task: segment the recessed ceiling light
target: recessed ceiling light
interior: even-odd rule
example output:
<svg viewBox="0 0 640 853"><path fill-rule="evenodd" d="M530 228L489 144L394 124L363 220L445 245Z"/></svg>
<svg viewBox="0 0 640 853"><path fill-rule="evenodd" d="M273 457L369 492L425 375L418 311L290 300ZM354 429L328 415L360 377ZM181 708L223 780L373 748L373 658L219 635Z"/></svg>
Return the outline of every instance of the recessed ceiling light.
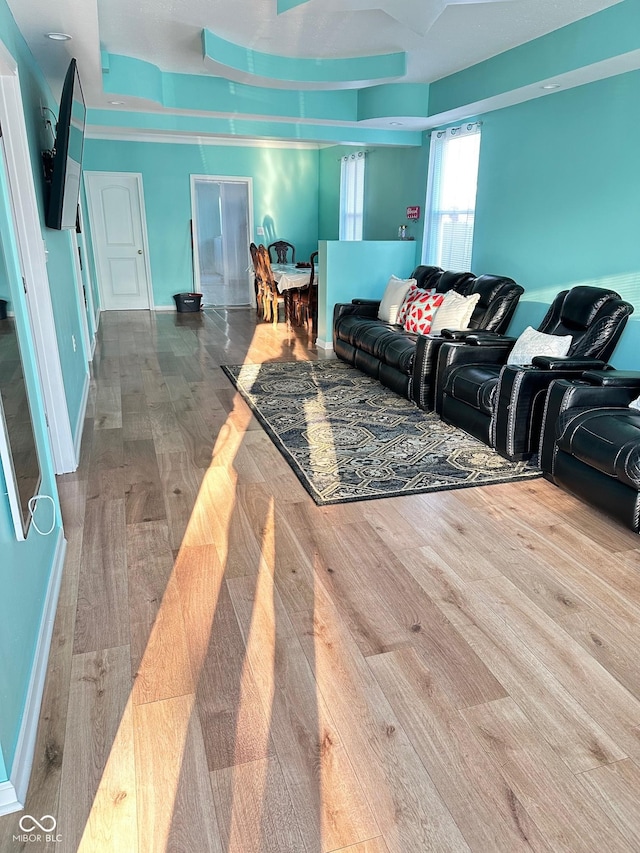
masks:
<svg viewBox="0 0 640 853"><path fill-rule="evenodd" d="M121 100L110 100L108 103L112 105L123 105L125 102Z"/></svg>
<svg viewBox="0 0 640 853"><path fill-rule="evenodd" d="M72 36L66 33L58 32L50 32L45 34L45 37L55 41L64 41L71 40Z"/></svg>
<svg viewBox="0 0 640 853"><path fill-rule="evenodd" d="M560 88L560 84L556 83L549 83L551 84L546 84L541 87L542 89L547 90L551 90L555 89Z"/></svg>

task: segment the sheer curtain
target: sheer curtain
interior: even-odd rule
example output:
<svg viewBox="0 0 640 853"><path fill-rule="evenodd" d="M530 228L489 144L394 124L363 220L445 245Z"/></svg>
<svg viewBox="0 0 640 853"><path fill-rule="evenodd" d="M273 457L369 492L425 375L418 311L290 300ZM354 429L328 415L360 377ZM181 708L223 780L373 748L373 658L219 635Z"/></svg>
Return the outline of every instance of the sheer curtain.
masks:
<svg viewBox="0 0 640 853"><path fill-rule="evenodd" d="M358 151L342 158L341 165L340 208L339 240L362 240L363 230L364 176L365 166L365 151Z"/></svg>
<svg viewBox="0 0 640 853"><path fill-rule="evenodd" d="M196 284L203 293L205 305L239 305L250 304L252 296L247 270L249 237L249 188L246 180L224 181L203 177L193 179L195 231Z"/></svg>
<svg viewBox="0 0 640 853"><path fill-rule="evenodd" d="M471 264L481 129L480 123L472 123L461 126L433 132L431 138L423 254L424 263L439 265L444 269L459 270L468 270Z"/></svg>

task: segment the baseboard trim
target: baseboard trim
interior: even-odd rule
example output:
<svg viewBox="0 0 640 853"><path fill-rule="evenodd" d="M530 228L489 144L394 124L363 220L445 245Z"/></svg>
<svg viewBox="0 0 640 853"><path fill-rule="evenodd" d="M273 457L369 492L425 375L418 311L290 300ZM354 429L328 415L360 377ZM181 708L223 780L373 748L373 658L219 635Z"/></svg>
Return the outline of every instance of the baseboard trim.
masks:
<svg viewBox="0 0 640 853"><path fill-rule="evenodd" d="M0 783L0 816L20 810L24 807L33 762L37 731L56 612L66 549L66 540L60 527L43 611L21 726L8 782Z"/></svg>
<svg viewBox="0 0 640 853"><path fill-rule="evenodd" d="M22 808L22 804L18 802L15 789L12 783L7 781L0 783L0 816L14 812Z"/></svg>
<svg viewBox="0 0 640 853"><path fill-rule="evenodd" d="M83 389L81 403L78 417L75 428L74 437L74 447L76 467L79 463L82 437L84 424L88 402L90 383L89 372L85 377L85 381Z"/></svg>
<svg viewBox="0 0 640 853"><path fill-rule="evenodd" d="M316 347L323 350L328 351L333 351L333 345L332 341L326 341L322 339L318 338L316 341Z"/></svg>

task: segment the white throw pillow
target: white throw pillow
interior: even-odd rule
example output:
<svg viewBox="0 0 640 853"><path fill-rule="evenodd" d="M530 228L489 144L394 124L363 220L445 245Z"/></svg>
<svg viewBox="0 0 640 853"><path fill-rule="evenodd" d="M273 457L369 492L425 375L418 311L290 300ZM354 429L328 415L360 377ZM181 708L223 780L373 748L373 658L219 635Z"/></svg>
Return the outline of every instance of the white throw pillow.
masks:
<svg viewBox="0 0 640 853"><path fill-rule="evenodd" d="M416 285L416 279L400 279L392 275L388 282L378 310L378 319L387 323L396 324L399 310L411 285Z"/></svg>
<svg viewBox="0 0 640 853"><path fill-rule="evenodd" d="M630 408L638 410L640 410L640 395L639 397L635 399L628 404Z"/></svg>
<svg viewBox="0 0 640 853"><path fill-rule="evenodd" d="M466 297L452 290L446 293L442 303L436 312L431 325L431 335L438 335L442 329L463 330L467 329L474 309L480 297L480 294L474 294Z"/></svg>
<svg viewBox="0 0 640 853"><path fill-rule="evenodd" d="M529 326L519 336L507 359L507 365L522 365L531 364L533 358L537 356L550 356L563 357L567 355L572 342L572 336L559 336L542 333Z"/></svg>

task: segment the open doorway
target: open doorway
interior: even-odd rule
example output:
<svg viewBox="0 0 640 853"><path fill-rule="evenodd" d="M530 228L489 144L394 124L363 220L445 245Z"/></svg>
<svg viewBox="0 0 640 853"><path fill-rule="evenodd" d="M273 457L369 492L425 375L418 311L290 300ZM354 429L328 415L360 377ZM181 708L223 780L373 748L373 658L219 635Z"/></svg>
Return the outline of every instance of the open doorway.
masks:
<svg viewBox="0 0 640 853"><path fill-rule="evenodd" d="M222 306L236 306L253 304L254 296L249 269L249 249L252 213L251 209L252 187L250 178L227 178L191 175L193 265L194 269L194 289L203 294L203 305Z"/></svg>

